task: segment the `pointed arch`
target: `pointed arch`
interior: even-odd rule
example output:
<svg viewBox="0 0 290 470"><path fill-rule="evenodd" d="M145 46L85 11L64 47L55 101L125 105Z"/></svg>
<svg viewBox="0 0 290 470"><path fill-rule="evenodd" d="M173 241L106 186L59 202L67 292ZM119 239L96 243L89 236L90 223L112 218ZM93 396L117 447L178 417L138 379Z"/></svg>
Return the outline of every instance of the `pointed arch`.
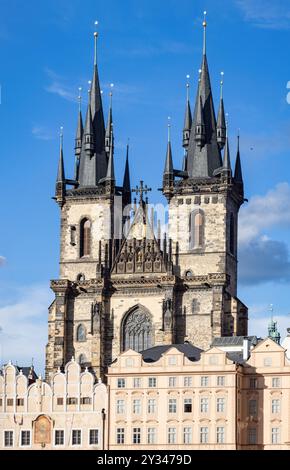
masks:
<svg viewBox="0 0 290 470"><path fill-rule="evenodd" d="M152 317L149 311L143 306L138 304L129 310L125 315L122 322L122 337L121 339L122 351L125 351L129 349L132 349L138 352L148 349L153 346L153 332Z"/></svg>
<svg viewBox="0 0 290 470"><path fill-rule="evenodd" d="M80 257L90 256L91 252L91 221L87 218L83 218L80 223Z"/></svg>
<svg viewBox="0 0 290 470"><path fill-rule="evenodd" d="M190 250L198 249L203 248L205 240L204 241L204 236L205 218L204 213L200 208L191 212L189 220L189 246Z"/></svg>

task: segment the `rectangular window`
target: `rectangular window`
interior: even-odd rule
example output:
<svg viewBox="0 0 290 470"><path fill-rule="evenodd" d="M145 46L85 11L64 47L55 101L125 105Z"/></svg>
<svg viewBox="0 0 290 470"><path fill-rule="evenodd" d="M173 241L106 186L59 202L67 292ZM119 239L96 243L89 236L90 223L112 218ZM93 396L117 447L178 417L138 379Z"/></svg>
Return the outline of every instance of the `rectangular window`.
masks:
<svg viewBox="0 0 290 470"><path fill-rule="evenodd" d="M217 427L217 443L220 444L224 444L225 440L225 428L223 427Z"/></svg>
<svg viewBox="0 0 290 470"><path fill-rule="evenodd" d="M0 407L2 407L2 404L3 402L2 398L0 398Z"/></svg>
<svg viewBox="0 0 290 470"><path fill-rule="evenodd" d="M267 367L271 367L272 365L272 358L268 357L269 358L265 358L264 361L264 366Z"/></svg>
<svg viewBox="0 0 290 470"><path fill-rule="evenodd" d="M273 399L272 402L272 413L280 413L280 400L278 399Z"/></svg>
<svg viewBox="0 0 290 470"><path fill-rule="evenodd" d="M205 444L208 443L208 427L201 427L200 430L200 442L201 444Z"/></svg>
<svg viewBox="0 0 290 470"><path fill-rule="evenodd" d="M256 389L257 387L257 379L255 378L250 378L250 389Z"/></svg>
<svg viewBox="0 0 290 470"><path fill-rule="evenodd" d="M133 413L136 414L141 414L141 400L139 399L134 399L133 402Z"/></svg>
<svg viewBox="0 0 290 470"><path fill-rule="evenodd" d="M55 430L55 437L54 442L56 446L59 445L64 445L64 430Z"/></svg>
<svg viewBox="0 0 290 470"><path fill-rule="evenodd" d="M149 389L150 388L156 388L157 384L157 379L154 377L149 377L148 382Z"/></svg>
<svg viewBox="0 0 290 470"><path fill-rule="evenodd" d="M225 377L223 376L218 376L217 379L217 386L220 386L221 387L225 386Z"/></svg>
<svg viewBox="0 0 290 470"><path fill-rule="evenodd" d="M81 445L81 430L72 430L72 445Z"/></svg>
<svg viewBox="0 0 290 470"><path fill-rule="evenodd" d="M280 388L281 386L280 382L280 378L274 377L276 378L272 378L272 387L275 388Z"/></svg>
<svg viewBox="0 0 290 470"><path fill-rule="evenodd" d="M201 398L200 403L200 411L203 413L207 413L209 408L209 402L208 398Z"/></svg>
<svg viewBox="0 0 290 470"><path fill-rule="evenodd" d="M7 447L13 447L13 431L4 431L4 446Z"/></svg>
<svg viewBox="0 0 290 470"><path fill-rule="evenodd" d="M177 378L175 377L169 377L169 388L175 388L177 383Z"/></svg>
<svg viewBox="0 0 290 470"><path fill-rule="evenodd" d="M57 400L57 404L58 406L62 406L63 404L63 398L58 397Z"/></svg>
<svg viewBox="0 0 290 470"><path fill-rule="evenodd" d="M125 412L125 400L122 399L118 399L116 405L116 413L119 414L124 414Z"/></svg>
<svg viewBox="0 0 290 470"><path fill-rule="evenodd" d="M67 398L67 404L70 405L77 405L78 401L79 400L75 397L71 397Z"/></svg>
<svg viewBox="0 0 290 470"><path fill-rule="evenodd" d="M191 413L192 411L192 399L188 398L187 398L185 399L184 400L184 413Z"/></svg>
<svg viewBox="0 0 290 470"><path fill-rule="evenodd" d="M24 406L24 399L22 398L18 398L17 401L17 406Z"/></svg>
<svg viewBox="0 0 290 470"><path fill-rule="evenodd" d="M209 385L209 377L207 376L202 376L201 379L201 386L204 387L208 387Z"/></svg>
<svg viewBox="0 0 290 470"><path fill-rule="evenodd" d="M92 401L90 397L81 397L81 400L80 401L82 405L90 405Z"/></svg>
<svg viewBox="0 0 290 470"><path fill-rule="evenodd" d="M31 434L29 430L27 431L22 430L21 433L21 446L30 446L31 440Z"/></svg>
<svg viewBox="0 0 290 470"><path fill-rule="evenodd" d="M271 435L271 440L272 444L279 444L280 442L280 429L276 427L274 428L272 428Z"/></svg>
<svg viewBox="0 0 290 470"><path fill-rule="evenodd" d="M176 444L176 428L171 427L169 428L168 429L168 444Z"/></svg>
<svg viewBox="0 0 290 470"><path fill-rule="evenodd" d="M89 434L89 444L92 445L98 445L99 443L99 430L97 429L90 429Z"/></svg>
<svg viewBox="0 0 290 470"><path fill-rule="evenodd" d="M150 444L156 444L157 440L157 435L156 428L148 428L147 433L147 443Z"/></svg>
<svg viewBox="0 0 290 470"><path fill-rule="evenodd" d="M125 379L123 378L118 378L117 381L117 388L125 388Z"/></svg>
<svg viewBox="0 0 290 470"><path fill-rule="evenodd" d="M252 399L254 400L249 400L249 415L252 416L256 416L257 414L257 400L256 400Z"/></svg>
<svg viewBox="0 0 290 470"><path fill-rule="evenodd" d="M125 429L123 428L117 428L116 433L116 443L119 444L124 444L125 442Z"/></svg>
<svg viewBox="0 0 290 470"><path fill-rule="evenodd" d="M156 412L156 400L154 399L149 399L148 402L148 413L151 414Z"/></svg>
<svg viewBox="0 0 290 470"><path fill-rule="evenodd" d="M141 428L137 427L139 428L135 427L137 428L133 428L133 436L132 443L135 444L140 444L141 442Z"/></svg>
<svg viewBox="0 0 290 470"><path fill-rule="evenodd" d="M134 378L133 381L133 386L134 390L136 388L141 388L141 378Z"/></svg>
<svg viewBox="0 0 290 470"><path fill-rule="evenodd" d="M217 401L217 412L221 413L225 412L225 398L218 398Z"/></svg>
<svg viewBox="0 0 290 470"><path fill-rule="evenodd" d="M184 387L192 387L192 382L193 384L192 380L192 377L184 377Z"/></svg>
<svg viewBox="0 0 290 470"><path fill-rule="evenodd" d="M176 413L177 411L177 400L175 399L169 399L168 405L168 409L169 413Z"/></svg>
<svg viewBox="0 0 290 470"><path fill-rule="evenodd" d="M13 406L14 402L14 400L13 399L9 399L8 397L7 402L7 406Z"/></svg>
<svg viewBox="0 0 290 470"><path fill-rule="evenodd" d="M248 444L251 445L255 445L257 441L257 433L256 428L249 428L248 431Z"/></svg>
<svg viewBox="0 0 290 470"><path fill-rule="evenodd" d="M184 427L183 432L183 443L186 444L191 444L192 442L192 428L190 427Z"/></svg>

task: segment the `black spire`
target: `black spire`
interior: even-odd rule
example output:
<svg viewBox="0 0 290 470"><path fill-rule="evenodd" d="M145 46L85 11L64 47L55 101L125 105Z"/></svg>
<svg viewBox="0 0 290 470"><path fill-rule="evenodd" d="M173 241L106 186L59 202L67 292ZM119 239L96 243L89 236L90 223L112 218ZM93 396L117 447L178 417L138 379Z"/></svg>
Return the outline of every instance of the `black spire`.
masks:
<svg viewBox="0 0 290 470"><path fill-rule="evenodd" d="M187 170L190 177L196 178L209 177L213 176L214 171L222 166L222 160L220 150L217 142L216 121L208 66L206 54L206 21L204 21L204 42L202 63L200 80L197 95L194 115L190 137L187 161ZM205 129L204 144L200 139L201 135L196 141L197 136L196 132L198 128L198 117L199 109L202 110L202 115L204 122Z"/></svg>
<svg viewBox="0 0 290 470"><path fill-rule="evenodd" d="M63 150L63 128L61 128L60 137L60 148L59 159L57 175L56 182L55 198L59 205L61 206L64 204L66 188L65 173L64 167Z"/></svg>
<svg viewBox="0 0 290 470"><path fill-rule="evenodd" d="M188 82L187 84L187 96L186 105L185 116L183 134L183 146L186 150L187 149L189 144L190 133L192 125L192 116L190 104L189 95L189 88L190 86ZM189 75L187 77L189 80Z"/></svg>
<svg viewBox="0 0 290 470"><path fill-rule="evenodd" d="M226 136L226 140L225 147L223 163L223 170L226 171L231 174L232 173L230 156L229 143L228 136Z"/></svg>
<svg viewBox="0 0 290 470"><path fill-rule="evenodd" d="M223 95L223 73L222 71L221 90L220 103L218 115L217 126L217 141L219 145L220 149L223 149L225 145L226 141L226 123L224 106Z"/></svg>
<svg viewBox="0 0 290 470"><path fill-rule="evenodd" d="M130 179L129 160L129 142L127 145L126 159L124 175L123 182L123 201L124 205L128 205L131 204L131 188Z"/></svg>
<svg viewBox="0 0 290 470"><path fill-rule="evenodd" d="M170 132L171 128L170 123L170 119L169 117L168 124L168 140L166 156L164 171L163 176L163 191L166 197L168 197L171 192L173 186L174 180L174 176L173 161L172 157L171 138Z"/></svg>
<svg viewBox="0 0 290 470"><path fill-rule="evenodd" d="M110 105L109 109L107 125L105 135L105 149L108 156L110 151L111 133L113 124L112 107L112 98L113 94L111 90L110 95ZM113 143L114 141L114 135L113 137ZM112 88L112 83L111 86Z"/></svg>
<svg viewBox="0 0 290 470"><path fill-rule="evenodd" d="M78 178L79 168L79 163L81 152L82 147L83 131L83 124L81 108L81 95L79 95L79 109L77 127L75 142L75 158L76 156L75 163L75 179L77 182ZM81 88L79 90L81 93Z"/></svg>
<svg viewBox="0 0 290 470"><path fill-rule="evenodd" d="M105 149L105 129L102 102L99 80L97 62L97 41L98 33L94 32L95 44L94 65L93 78L91 83L85 131L85 139L83 139L83 144L80 158L79 175L79 187L88 186L97 186L100 180L106 176L107 170L107 159Z"/></svg>
<svg viewBox="0 0 290 470"><path fill-rule="evenodd" d="M235 182L243 185L243 179L241 162L240 153L240 137L238 134L238 144L236 162L235 167L234 178Z"/></svg>
<svg viewBox="0 0 290 470"><path fill-rule="evenodd" d="M106 178L105 179L106 181L115 182L114 162L113 143L113 129L111 129L110 148L109 158L108 163Z"/></svg>

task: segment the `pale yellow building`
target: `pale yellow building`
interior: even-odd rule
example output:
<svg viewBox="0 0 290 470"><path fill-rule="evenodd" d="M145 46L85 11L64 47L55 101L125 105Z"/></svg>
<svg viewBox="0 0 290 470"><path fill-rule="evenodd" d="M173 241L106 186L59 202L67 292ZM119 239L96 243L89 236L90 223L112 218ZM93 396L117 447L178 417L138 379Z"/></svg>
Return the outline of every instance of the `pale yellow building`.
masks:
<svg viewBox="0 0 290 470"><path fill-rule="evenodd" d="M47 384L40 378L29 385L29 379L18 368L11 364L5 366L0 377L0 449L11 450L15 449L26 450L35 450L44 449L48 450L81 449L102 449L106 446L107 404L107 390L105 385L100 382L95 383L95 377L86 370L82 372L80 366L73 360L66 365L64 373L60 372L54 374L51 385Z"/></svg>

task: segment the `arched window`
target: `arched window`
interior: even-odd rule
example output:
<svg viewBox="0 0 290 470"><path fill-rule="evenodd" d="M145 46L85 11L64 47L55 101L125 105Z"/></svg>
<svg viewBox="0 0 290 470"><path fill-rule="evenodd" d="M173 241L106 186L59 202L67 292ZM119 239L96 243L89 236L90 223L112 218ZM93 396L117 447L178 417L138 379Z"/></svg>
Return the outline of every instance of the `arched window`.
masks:
<svg viewBox="0 0 290 470"><path fill-rule="evenodd" d="M80 227L80 257L89 256L91 252L91 224L89 220L84 218L81 222Z"/></svg>
<svg viewBox="0 0 290 470"><path fill-rule="evenodd" d="M152 347L152 324L150 316L147 312L142 309L142 307L139 307L130 313L129 313L124 322L123 327L123 350L133 349L138 352L145 350Z"/></svg>
<svg viewBox="0 0 290 470"><path fill-rule="evenodd" d="M230 218L230 240L229 238L230 252L231 254L235 255L235 221L233 213L231 213Z"/></svg>
<svg viewBox="0 0 290 470"><path fill-rule="evenodd" d="M86 341L86 330L84 325L82 324L80 324L77 328L77 340L78 342L82 342Z"/></svg>
<svg viewBox="0 0 290 470"><path fill-rule="evenodd" d="M189 229L190 234L189 239L189 246L191 250L194 249L202 248L204 244L204 213L200 210L196 210L198 211L194 211L190 214Z"/></svg>
<svg viewBox="0 0 290 470"><path fill-rule="evenodd" d="M87 363L87 359L85 355L84 354L80 354L79 359L79 364L82 365L86 363Z"/></svg>

